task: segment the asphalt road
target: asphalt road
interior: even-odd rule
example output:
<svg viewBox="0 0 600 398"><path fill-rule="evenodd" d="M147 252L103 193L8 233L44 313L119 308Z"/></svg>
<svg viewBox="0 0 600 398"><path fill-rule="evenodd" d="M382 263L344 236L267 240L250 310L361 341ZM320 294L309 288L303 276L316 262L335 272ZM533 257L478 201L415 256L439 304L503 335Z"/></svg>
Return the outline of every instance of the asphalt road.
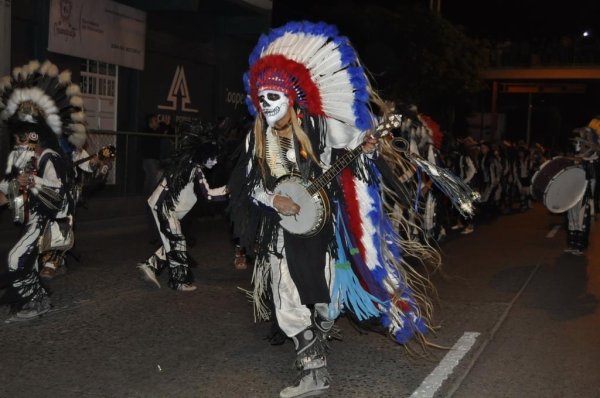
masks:
<svg viewBox="0 0 600 398"><path fill-rule="evenodd" d="M81 262L69 259L69 273L52 281L54 311L34 321L6 324L7 313L0 312L0 397L273 397L294 378L292 342L273 347L265 340L270 324L254 322L252 308L242 290L250 288L251 270L240 271L233 268L233 251L227 219L220 217L198 219L193 224L198 239L191 251L198 264L194 269L199 289L191 293L152 288L140 279L135 265L154 251L144 217L133 217L81 224L77 229L75 252L81 256ZM454 234L442 246L444 269L432 277L439 294L435 310L436 334L429 336L432 344L446 348L430 348L426 357L414 355L380 334L360 334L343 318L338 321L344 341L335 341L328 359L333 381L329 397L600 397L600 349L598 299L600 292L600 239L593 228L591 245L585 256L577 257L562 252L565 246L564 215L553 215L538 205L527 213L504 216L466 236ZM17 238L17 230L0 231L0 254L2 259ZM166 274L160 279L166 287Z"/></svg>

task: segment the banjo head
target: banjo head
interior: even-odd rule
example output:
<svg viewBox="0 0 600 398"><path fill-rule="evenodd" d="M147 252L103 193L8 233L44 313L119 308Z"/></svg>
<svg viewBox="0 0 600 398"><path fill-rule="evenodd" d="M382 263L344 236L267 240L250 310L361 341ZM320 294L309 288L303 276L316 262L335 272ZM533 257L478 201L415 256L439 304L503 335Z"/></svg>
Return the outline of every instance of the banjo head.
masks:
<svg viewBox="0 0 600 398"><path fill-rule="evenodd" d="M300 211L297 215L291 216L280 215L281 219L280 224L285 230L295 235L312 236L319 232L322 228L327 216L325 200L320 192L312 195L308 190L308 184L303 181L299 176L284 176L279 180L275 189L276 194L289 197L300 206Z"/></svg>

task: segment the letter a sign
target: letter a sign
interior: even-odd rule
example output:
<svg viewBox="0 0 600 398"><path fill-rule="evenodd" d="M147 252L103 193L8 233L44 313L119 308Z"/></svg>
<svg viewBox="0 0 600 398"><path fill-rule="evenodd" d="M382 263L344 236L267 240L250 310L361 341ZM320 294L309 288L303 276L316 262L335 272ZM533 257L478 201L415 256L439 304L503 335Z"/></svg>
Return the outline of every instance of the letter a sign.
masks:
<svg viewBox="0 0 600 398"><path fill-rule="evenodd" d="M169 91L167 98L167 102L171 105L159 105L158 108L168 110L177 110L178 101L178 97L181 97L181 111L195 113L199 111L188 107L191 101L191 98L186 80L183 66L179 65L176 69Z"/></svg>

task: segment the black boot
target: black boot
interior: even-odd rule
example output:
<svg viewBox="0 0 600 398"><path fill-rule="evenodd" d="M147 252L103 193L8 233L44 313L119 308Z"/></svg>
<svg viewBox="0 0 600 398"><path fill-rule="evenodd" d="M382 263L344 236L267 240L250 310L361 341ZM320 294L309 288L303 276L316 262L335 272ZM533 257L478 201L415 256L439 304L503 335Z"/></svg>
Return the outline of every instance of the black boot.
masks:
<svg viewBox="0 0 600 398"><path fill-rule="evenodd" d="M584 231L575 231L574 249L571 253L579 256L583 255L586 248L586 244Z"/></svg>
<svg viewBox="0 0 600 398"><path fill-rule="evenodd" d="M564 252L571 253L575 250L576 231L569 230L567 234L567 248L564 249Z"/></svg>

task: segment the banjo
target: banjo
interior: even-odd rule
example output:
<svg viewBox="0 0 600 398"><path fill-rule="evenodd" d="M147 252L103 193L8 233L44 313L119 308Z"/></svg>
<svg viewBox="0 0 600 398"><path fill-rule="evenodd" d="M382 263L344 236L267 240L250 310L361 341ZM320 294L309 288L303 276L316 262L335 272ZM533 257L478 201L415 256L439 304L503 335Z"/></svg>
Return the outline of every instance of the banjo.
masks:
<svg viewBox="0 0 600 398"><path fill-rule="evenodd" d="M324 173L312 181L307 181L297 174L290 174L282 176L275 182L274 194L290 197L301 209L297 215L281 215L280 226L292 234L308 237L313 236L320 232L329 217L330 209L330 203L325 188L339 173L356 159L363 151L362 144L345 153ZM374 130L373 137L379 137L393 129L399 127L401 122L401 115L391 114Z"/></svg>
<svg viewBox="0 0 600 398"><path fill-rule="evenodd" d="M101 148L97 153L77 160L72 163L74 167L84 163L88 161L97 156L99 160L103 161L104 160L114 158L116 155L116 149L114 145L109 145Z"/></svg>

